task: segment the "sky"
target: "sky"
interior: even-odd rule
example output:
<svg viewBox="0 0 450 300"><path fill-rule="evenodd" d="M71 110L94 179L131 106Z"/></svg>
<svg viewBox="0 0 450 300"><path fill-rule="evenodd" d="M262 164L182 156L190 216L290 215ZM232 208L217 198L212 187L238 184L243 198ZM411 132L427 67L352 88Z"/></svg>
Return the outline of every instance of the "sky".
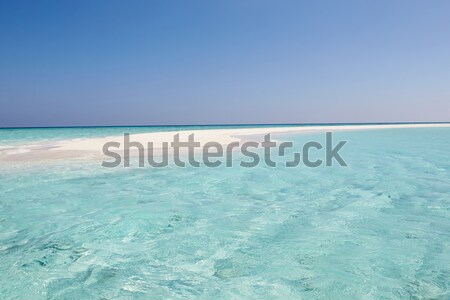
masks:
<svg viewBox="0 0 450 300"><path fill-rule="evenodd" d="M450 0L420 1L413 0L341 1L269 1L265 0L213 1L119 1L115 0L101 1L29 1L0 1L0 127L128 125L239 124L374 122L409 122L450 121Z"/></svg>

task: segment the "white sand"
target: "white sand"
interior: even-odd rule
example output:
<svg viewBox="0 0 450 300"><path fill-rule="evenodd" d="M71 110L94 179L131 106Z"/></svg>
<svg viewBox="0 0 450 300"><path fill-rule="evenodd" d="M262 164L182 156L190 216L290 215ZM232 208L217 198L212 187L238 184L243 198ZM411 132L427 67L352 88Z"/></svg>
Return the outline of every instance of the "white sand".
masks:
<svg viewBox="0 0 450 300"><path fill-rule="evenodd" d="M147 142L153 142L155 148L160 148L163 142L172 142L175 134L180 134L180 141L187 141L190 134L194 134L196 142L200 142L201 147L208 142L217 142L224 145L237 141L246 140L251 140L260 142L265 134L294 134L333 131L365 130L403 128L427 128L450 127L450 123L436 123L434 124L394 124L372 125L349 125L303 126L281 127L261 128L263 127L252 128L218 129L196 130L145 133L141 134L132 134L129 140L141 143L147 149ZM123 149L124 135L101 138L93 138L66 140L55 142L44 142L40 144L27 145L19 147L13 147L5 149L0 149L0 161L26 161L45 160L79 158L77 159L96 158L105 158L102 149L104 144L111 141L120 143L122 147L113 150L120 151Z"/></svg>

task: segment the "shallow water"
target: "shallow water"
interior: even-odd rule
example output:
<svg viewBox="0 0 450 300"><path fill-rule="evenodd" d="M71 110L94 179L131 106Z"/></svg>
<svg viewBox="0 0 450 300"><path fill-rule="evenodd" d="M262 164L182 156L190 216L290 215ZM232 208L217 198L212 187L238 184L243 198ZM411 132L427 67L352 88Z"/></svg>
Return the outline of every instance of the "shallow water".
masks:
<svg viewBox="0 0 450 300"><path fill-rule="evenodd" d="M292 168L259 166L255 168L132 168L103 169L98 162L72 162L0 169L0 294L2 299L317 299L450 299L450 128L428 128L424 129L391 129L335 133L334 140L349 140L342 154L349 167ZM324 141L324 134L284 136L284 140L295 140L297 145L310 140Z"/></svg>

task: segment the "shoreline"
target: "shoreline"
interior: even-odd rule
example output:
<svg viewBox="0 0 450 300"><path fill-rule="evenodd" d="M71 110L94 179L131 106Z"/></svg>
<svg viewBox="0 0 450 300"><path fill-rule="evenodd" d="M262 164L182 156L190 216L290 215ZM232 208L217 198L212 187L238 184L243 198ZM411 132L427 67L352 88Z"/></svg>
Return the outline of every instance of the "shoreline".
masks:
<svg viewBox="0 0 450 300"><path fill-rule="evenodd" d="M233 142L239 142L247 138L251 138L255 141L262 141L262 137L267 134L290 134L317 133L329 131L344 131L394 129L423 128L450 128L450 123L418 123L414 124L383 124L361 125L316 125L308 126L302 125L296 126L292 126L241 128L232 128L184 130L130 134L131 141L139 142L146 148L147 142L153 142L156 148L160 148L163 142L171 142L174 135L179 134L181 141L186 141L189 135L194 134L196 142L199 142L201 147L208 142L216 142L222 145L226 145ZM106 157L102 151L104 144L108 142L117 142L122 144L124 135L99 138L83 138L41 142L35 141L27 145L5 148L0 149L0 162L27 162L47 160L72 159L97 159ZM119 147L118 151L122 151Z"/></svg>

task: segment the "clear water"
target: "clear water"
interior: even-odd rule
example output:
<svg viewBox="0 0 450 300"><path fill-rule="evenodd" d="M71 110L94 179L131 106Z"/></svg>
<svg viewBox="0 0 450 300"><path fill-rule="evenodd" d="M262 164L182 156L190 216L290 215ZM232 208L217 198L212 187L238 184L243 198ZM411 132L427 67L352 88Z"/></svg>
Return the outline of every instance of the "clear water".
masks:
<svg viewBox="0 0 450 300"><path fill-rule="evenodd" d="M104 169L96 162L69 162L62 164L5 167L0 172L0 294L2 299L450 299L450 129L390 129L382 130L337 133L333 138L349 140L342 154L349 167L292 168L260 166L256 168L220 168ZM322 134L284 137L298 142L325 139Z"/></svg>

